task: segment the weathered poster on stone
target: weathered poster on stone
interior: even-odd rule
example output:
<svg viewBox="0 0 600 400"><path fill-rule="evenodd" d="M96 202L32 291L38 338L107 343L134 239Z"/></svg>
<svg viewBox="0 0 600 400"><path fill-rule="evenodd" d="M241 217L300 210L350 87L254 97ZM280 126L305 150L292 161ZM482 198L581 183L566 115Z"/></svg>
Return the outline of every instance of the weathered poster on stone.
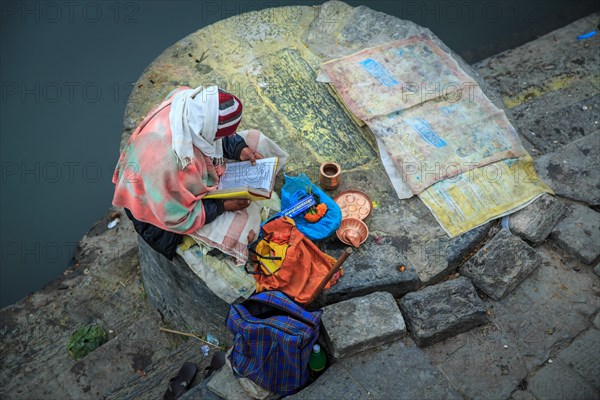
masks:
<svg viewBox="0 0 600 400"><path fill-rule="evenodd" d="M545 192L553 194L552 190L540 180L535 171L532 158L529 156L518 159L506 159L475 169L436 183L418 196L429 209L445 231L451 237L455 237L464 233L493 219L510 214L526 206Z"/></svg>
<svg viewBox="0 0 600 400"><path fill-rule="evenodd" d="M404 110L431 99L450 94L468 87L477 85L475 81L460 68L458 64L449 54L445 52L426 35L419 35L363 50L351 55L330 61L321 65L329 80L351 111L360 119L364 121L380 116L384 116L396 111Z"/></svg>
<svg viewBox="0 0 600 400"><path fill-rule="evenodd" d="M432 185L439 181L482 166L507 158L516 158L528 155L520 142L518 134L503 112L492 104L478 86L463 92L462 97L439 98L402 111L369 120L367 124L374 133L384 144L384 149L392 160L397 169L414 194L419 194ZM459 97L461 92L454 92Z"/></svg>

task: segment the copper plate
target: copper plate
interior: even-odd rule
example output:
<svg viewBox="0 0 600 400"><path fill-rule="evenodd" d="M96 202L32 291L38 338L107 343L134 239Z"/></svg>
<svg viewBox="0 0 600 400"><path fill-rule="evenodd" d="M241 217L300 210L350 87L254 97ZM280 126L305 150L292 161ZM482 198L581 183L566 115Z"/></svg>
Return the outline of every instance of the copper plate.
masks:
<svg viewBox="0 0 600 400"><path fill-rule="evenodd" d="M370 198L365 193L354 190L348 190L337 195L334 200L340 206L342 213L342 218L355 218L363 220L369 216L372 210L372 203Z"/></svg>

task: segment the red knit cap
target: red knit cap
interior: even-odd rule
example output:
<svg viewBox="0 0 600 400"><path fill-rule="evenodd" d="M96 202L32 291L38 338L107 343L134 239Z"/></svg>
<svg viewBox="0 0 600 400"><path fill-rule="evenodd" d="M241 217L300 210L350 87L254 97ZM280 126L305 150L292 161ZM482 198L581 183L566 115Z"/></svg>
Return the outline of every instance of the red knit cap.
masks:
<svg viewBox="0 0 600 400"><path fill-rule="evenodd" d="M220 89L219 90L219 108L218 125L216 135L216 139L235 134L238 126L241 120L242 112L242 105L237 97Z"/></svg>

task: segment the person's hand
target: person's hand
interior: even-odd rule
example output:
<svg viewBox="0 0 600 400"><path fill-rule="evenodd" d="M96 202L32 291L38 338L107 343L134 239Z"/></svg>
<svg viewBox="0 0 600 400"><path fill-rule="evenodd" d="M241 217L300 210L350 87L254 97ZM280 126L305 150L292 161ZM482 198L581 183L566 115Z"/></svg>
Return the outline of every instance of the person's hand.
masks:
<svg viewBox="0 0 600 400"><path fill-rule="evenodd" d="M248 147L246 147L241 151L240 156L240 160L243 161L250 160L252 165L256 165L256 160L264 158L261 154L255 151L254 151Z"/></svg>
<svg viewBox="0 0 600 400"><path fill-rule="evenodd" d="M250 201L246 199L228 199L223 201L224 210L227 211L238 211L246 208L250 205Z"/></svg>

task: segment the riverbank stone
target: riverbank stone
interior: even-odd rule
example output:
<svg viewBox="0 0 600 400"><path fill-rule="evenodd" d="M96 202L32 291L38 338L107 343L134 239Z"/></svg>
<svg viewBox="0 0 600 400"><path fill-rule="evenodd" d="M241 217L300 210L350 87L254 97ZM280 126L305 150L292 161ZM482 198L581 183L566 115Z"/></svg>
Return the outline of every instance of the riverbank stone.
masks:
<svg viewBox="0 0 600 400"><path fill-rule="evenodd" d="M557 195L586 203L592 205L600 205L600 175L598 171L597 161L600 157L600 131L596 131L563 147L555 152L544 155L535 161L535 168L540 178L552 188Z"/></svg>
<svg viewBox="0 0 600 400"><path fill-rule="evenodd" d="M220 338L230 340L232 336L224 322L229 310L229 304L222 300L212 292L179 255L174 256L172 262L153 249L142 239L138 237L141 273L146 294L152 307L157 310L166 324L171 325L180 330L189 331L209 332Z"/></svg>
<svg viewBox="0 0 600 400"><path fill-rule="evenodd" d="M533 243L540 243L546 239L565 212L566 208L560 200L550 194L544 193L539 198L523 209L518 211L510 216L509 220L509 224L511 232Z"/></svg>
<svg viewBox="0 0 600 400"><path fill-rule="evenodd" d="M505 229L502 229L472 257L459 270L462 275L470 278L474 285L494 300L499 300L511 291L520 283L534 270L540 265L542 258L535 250L522 240Z"/></svg>
<svg viewBox="0 0 600 400"><path fill-rule="evenodd" d="M551 234L551 238L564 250L573 255L586 264L592 264L595 259L600 255L600 214L585 206L578 204L572 204L564 217L555 227Z"/></svg>
<svg viewBox="0 0 600 400"><path fill-rule="evenodd" d="M328 345L334 358L348 357L365 350L373 348L400 338L406 333L406 325L395 299L389 292L376 292L366 296L354 298L324 307L321 319Z"/></svg>
<svg viewBox="0 0 600 400"><path fill-rule="evenodd" d="M409 332L417 344L422 347L433 344L487 322L486 311L486 306L478 296L474 287L470 280L463 276L459 278L428 287L416 292L409 293L400 300L400 307Z"/></svg>

